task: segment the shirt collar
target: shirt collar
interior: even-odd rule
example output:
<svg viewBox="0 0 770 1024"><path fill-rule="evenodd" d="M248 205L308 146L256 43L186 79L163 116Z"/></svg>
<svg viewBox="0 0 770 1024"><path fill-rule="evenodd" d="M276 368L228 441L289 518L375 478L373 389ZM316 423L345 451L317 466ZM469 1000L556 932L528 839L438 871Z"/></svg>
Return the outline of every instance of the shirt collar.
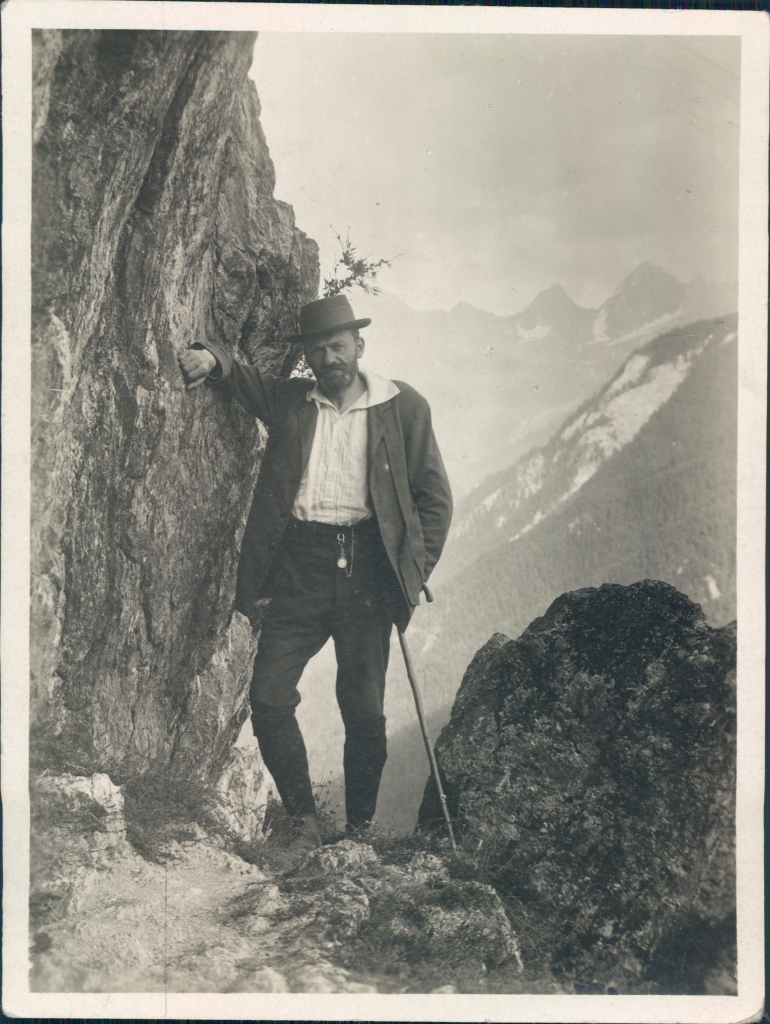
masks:
<svg viewBox="0 0 770 1024"><path fill-rule="evenodd" d="M395 397L400 391L394 382L370 371L359 371L366 385L366 390L344 412L348 412L354 409L369 408L381 404ZM308 401L312 400L338 411L334 405L322 392L317 382L306 396Z"/></svg>

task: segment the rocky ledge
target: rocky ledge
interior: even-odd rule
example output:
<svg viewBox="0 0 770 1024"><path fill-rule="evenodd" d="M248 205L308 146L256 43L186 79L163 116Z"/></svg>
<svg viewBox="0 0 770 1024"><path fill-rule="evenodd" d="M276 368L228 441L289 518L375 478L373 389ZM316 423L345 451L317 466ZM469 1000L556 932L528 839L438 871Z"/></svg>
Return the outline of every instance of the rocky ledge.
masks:
<svg viewBox="0 0 770 1024"><path fill-rule="evenodd" d="M481 881L453 878L444 858L424 851L401 847L396 859L380 856L370 844L345 840L319 849L293 874L274 877L224 848L222 840L195 824L181 838L167 839L149 861L128 841L124 794L103 774L88 777L43 776L36 783L37 807L45 810L45 828L37 831L36 857L48 864L36 873L31 916L40 924L33 937L31 988L36 991L320 992L334 993L403 991L415 984L414 963L421 964L422 991L441 988L459 972L478 976L502 968L517 976L522 968L517 941L495 889Z"/></svg>

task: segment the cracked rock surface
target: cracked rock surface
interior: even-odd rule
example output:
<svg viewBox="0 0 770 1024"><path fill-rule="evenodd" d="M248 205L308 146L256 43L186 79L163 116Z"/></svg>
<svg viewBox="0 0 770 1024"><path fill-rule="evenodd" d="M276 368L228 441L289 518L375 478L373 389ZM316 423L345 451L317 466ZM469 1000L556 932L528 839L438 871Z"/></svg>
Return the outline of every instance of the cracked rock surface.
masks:
<svg viewBox="0 0 770 1024"><path fill-rule="evenodd" d="M227 399L204 387L186 394L177 365L178 352L213 337L264 370L289 373L297 353L283 338L295 330L298 307L317 296L318 247L295 227L292 209L273 197L274 171L259 121L259 100L247 73L252 60L253 32L34 31L32 394L32 717L38 762L81 773L106 772L119 783L153 763L210 777L222 769L246 712L245 695L256 641L246 620L230 616L237 550L264 444L262 428Z"/></svg>

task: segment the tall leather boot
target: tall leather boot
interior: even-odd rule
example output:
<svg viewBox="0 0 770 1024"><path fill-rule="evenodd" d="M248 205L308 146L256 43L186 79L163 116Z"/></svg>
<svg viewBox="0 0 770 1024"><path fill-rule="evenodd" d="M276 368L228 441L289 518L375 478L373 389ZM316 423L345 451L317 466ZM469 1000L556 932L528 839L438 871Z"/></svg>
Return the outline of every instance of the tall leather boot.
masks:
<svg viewBox="0 0 770 1024"><path fill-rule="evenodd" d="M347 825L348 831L369 825L374 815L382 771L387 758L387 748L384 716L347 721L343 761L345 784L345 798Z"/></svg>
<svg viewBox="0 0 770 1024"><path fill-rule="evenodd" d="M252 709L252 724L263 760L274 781L287 813L294 819L317 814L309 772L306 748L295 714L294 708L278 709L262 704L257 704Z"/></svg>

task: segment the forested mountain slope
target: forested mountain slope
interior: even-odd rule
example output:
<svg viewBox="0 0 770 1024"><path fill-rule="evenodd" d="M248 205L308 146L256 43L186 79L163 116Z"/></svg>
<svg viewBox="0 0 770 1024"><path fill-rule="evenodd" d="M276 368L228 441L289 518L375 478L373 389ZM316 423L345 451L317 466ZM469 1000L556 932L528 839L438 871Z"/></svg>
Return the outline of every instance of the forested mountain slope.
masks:
<svg viewBox="0 0 770 1024"><path fill-rule="evenodd" d="M711 467L710 472L734 472L737 403L735 317L693 324L661 336L635 351L599 394L571 415L543 448L536 449L482 487L459 506L439 572L454 574L491 549L520 539L576 496L585 501L585 486L600 470L614 496L605 496L608 509L633 494L635 488L661 472L661 467L679 477L672 493L687 485L692 459ZM628 448L627 457L634 453L634 472L618 478L607 461ZM675 524L667 522L660 529L670 534ZM669 401L672 407L663 419L659 418ZM580 525L570 520L570 535ZM629 508L630 518L638 516Z"/></svg>
<svg viewBox="0 0 770 1024"><path fill-rule="evenodd" d="M486 502L457 522L442 567L460 563L461 569L437 582L435 603L419 609L408 634L434 724L445 721L466 664L494 631L515 637L562 592L610 582L628 584L647 577L671 583L702 607L711 625L723 625L735 617L736 446L737 436L737 342L736 317L689 326L659 338L635 352L597 398L571 416L547 446L523 459L504 476ZM413 799L428 771L418 733L411 733L414 768L399 771L399 788Z"/></svg>

